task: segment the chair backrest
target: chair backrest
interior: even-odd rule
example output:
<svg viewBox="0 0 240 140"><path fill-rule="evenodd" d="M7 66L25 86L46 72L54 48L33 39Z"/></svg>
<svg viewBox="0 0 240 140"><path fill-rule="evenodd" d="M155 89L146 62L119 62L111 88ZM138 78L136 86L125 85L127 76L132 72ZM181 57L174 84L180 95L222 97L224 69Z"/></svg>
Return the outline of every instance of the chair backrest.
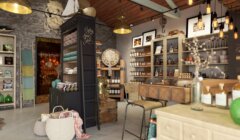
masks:
<svg viewBox="0 0 240 140"><path fill-rule="evenodd" d="M128 99L131 100L138 100L138 94L139 84L135 83L124 83L125 91L127 94L128 92Z"/></svg>

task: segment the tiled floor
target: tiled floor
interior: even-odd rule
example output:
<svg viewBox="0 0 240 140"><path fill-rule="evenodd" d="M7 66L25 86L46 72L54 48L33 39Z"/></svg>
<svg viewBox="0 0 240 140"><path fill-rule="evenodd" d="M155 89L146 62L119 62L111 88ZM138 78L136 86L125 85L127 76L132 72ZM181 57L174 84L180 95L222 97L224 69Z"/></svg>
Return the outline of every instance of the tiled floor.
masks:
<svg viewBox="0 0 240 140"><path fill-rule="evenodd" d="M33 132L33 128L35 121L39 118L41 113L47 113L48 111L48 104L39 104L41 105L36 105L36 108L32 107L21 109L2 111L0 111L0 118L4 118L6 124L0 132L0 140L46 140L49 138L45 137L39 137L34 135ZM118 121L114 123L110 123L101 125L101 129L99 132L96 127L89 128L87 129L87 133L91 135L91 136L90 140L120 140L121 138L124 112L126 104L125 102L119 102L118 105ZM139 133L140 129L141 119L141 109L137 107L134 107L129 109L129 117L127 123L127 128L136 132L137 133ZM134 140L138 138L136 138L126 133L125 138L125 140Z"/></svg>

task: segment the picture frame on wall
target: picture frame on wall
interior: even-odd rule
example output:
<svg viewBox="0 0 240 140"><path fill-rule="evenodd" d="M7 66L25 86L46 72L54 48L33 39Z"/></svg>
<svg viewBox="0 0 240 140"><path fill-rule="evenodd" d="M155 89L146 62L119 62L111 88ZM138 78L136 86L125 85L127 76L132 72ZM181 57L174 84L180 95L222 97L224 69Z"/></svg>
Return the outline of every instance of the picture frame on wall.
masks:
<svg viewBox="0 0 240 140"><path fill-rule="evenodd" d="M4 64L7 65L13 65L13 57L11 57L5 56L4 59Z"/></svg>
<svg viewBox="0 0 240 140"><path fill-rule="evenodd" d="M220 17L216 20L218 21L218 26L219 27L215 28L212 27L213 30L212 33L219 33L220 29L220 25L223 23L224 23L224 27L223 31L226 32L229 30L228 26L225 22L225 17Z"/></svg>
<svg viewBox="0 0 240 140"><path fill-rule="evenodd" d="M198 17L197 16L193 17L187 19L187 24L186 31L187 29L186 33L187 33L186 37L189 38L201 36L212 34L211 33L212 28L211 23L211 14L207 14L209 15L203 15L202 18L203 24L203 28L201 29L200 30L197 26L198 21Z"/></svg>
<svg viewBox="0 0 240 140"><path fill-rule="evenodd" d="M151 30L146 32L143 32L143 46L151 45L152 40L154 40L156 36L156 29Z"/></svg>
<svg viewBox="0 0 240 140"><path fill-rule="evenodd" d="M143 36L136 36L138 37L133 37L132 44L133 48L141 47L143 43Z"/></svg>

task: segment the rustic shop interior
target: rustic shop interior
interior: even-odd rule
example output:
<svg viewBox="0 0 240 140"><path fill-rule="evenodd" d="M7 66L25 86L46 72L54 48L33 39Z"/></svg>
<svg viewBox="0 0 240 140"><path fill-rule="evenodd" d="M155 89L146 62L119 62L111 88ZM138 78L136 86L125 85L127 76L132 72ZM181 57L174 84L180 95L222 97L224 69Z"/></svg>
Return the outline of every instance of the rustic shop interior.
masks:
<svg viewBox="0 0 240 140"><path fill-rule="evenodd" d="M240 41L239 37L240 21L240 0L234 0L0 0L0 138L4 140L105 140L134 140L138 139L153 140L240 140Z"/></svg>

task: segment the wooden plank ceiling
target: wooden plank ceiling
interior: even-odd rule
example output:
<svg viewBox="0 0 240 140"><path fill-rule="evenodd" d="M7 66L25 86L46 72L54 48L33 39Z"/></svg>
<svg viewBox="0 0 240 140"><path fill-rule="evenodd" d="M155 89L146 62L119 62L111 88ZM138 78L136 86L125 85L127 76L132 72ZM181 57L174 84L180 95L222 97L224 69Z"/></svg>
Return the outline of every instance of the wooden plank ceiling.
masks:
<svg viewBox="0 0 240 140"><path fill-rule="evenodd" d="M98 18L109 26L112 27L118 22L118 17L122 15L124 15L128 24L132 24L134 25L138 24L151 20L151 17L155 17L159 16L160 13L152 10L148 8L144 7L141 6L129 0L89 0L91 4L91 6L95 7L97 12L97 18ZM187 7L187 0L174 0L174 1L178 6L180 5L182 6L183 5ZM168 8L170 8L166 2L165 0L151 0L159 4Z"/></svg>
<svg viewBox="0 0 240 140"><path fill-rule="evenodd" d="M114 25L119 22L118 17L122 15L126 16L126 21L129 25L131 24L136 25L144 22L149 21L153 18L161 17L161 13L157 12L145 7L139 5L135 3L130 0L89 0L91 4L91 6L95 7L97 12L97 18L98 18L103 22L107 24L108 26L112 27L116 26ZM233 9L240 10L240 0L224 0L224 5L228 7L228 8L233 7L230 9ZM181 7L178 9L182 10L190 7L188 5L188 0L173 0L178 7ZM170 9L171 9L165 0L150 0L157 3ZM201 2L201 4L203 0L195 0L199 2L194 3L195 5Z"/></svg>

